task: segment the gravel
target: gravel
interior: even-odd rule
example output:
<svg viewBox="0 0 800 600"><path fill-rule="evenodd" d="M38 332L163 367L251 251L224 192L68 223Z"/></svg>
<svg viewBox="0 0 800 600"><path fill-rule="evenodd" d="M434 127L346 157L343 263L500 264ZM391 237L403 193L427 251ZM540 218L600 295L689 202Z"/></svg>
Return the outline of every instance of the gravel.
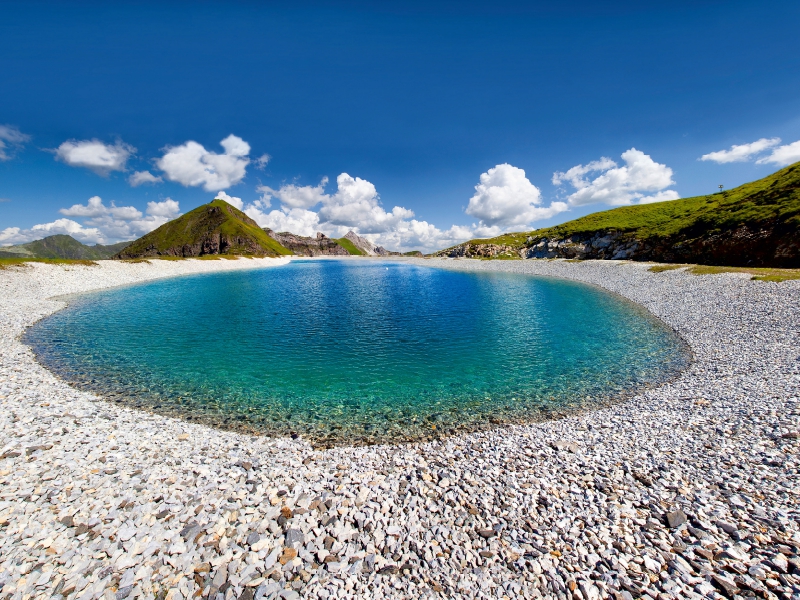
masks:
<svg viewBox="0 0 800 600"><path fill-rule="evenodd" d="M800 282L757 282L738 274L695 276L680 270L652 274L643 263L613 262L424 260L420 264L455 269L496 269L570 278L595 284L639 303L676 330L689 345L695 360L678 379L617 405L548 422L511 426L425 443L316 450L304 440L245 436L121 406L72 388L41 367L19 338L26 326L64 306L54 296L182 274L283 264L282 260L103 262L95 266L29 265L0 272L0 599L11 598L243 598L247 600L309 598L722 598L727 597L800 598L800 475Z"/></svg>

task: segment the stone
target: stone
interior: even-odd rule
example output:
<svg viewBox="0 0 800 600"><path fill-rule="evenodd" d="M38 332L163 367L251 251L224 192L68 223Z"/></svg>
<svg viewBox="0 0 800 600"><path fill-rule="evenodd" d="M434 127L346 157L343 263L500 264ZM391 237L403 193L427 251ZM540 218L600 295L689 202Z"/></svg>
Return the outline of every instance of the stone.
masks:
<svg viewBox="0 0 800 600"><path fill-rule="evenodd" d="M673 529L676 529L682 525L687 522L687 515L680 509L674 510L676 511L667 512L665 516L668 526Z"/></svg>

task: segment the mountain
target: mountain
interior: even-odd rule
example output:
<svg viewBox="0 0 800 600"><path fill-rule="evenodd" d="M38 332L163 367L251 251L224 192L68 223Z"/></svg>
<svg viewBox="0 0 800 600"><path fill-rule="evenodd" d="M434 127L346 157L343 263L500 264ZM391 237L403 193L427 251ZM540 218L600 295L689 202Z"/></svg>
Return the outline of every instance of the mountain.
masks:
<svg viewBox="0 0 800 600"><path fill-rule="evenodd" d="M380 246L377 246L367 239L360 236L350 230L344 237L335 240L341 245L347 249L350 254L355 255L380 256L386 256L393 253Z"/></svg>
<svg viewBox="0 0 800 600"><path fill-rule="evenodd" d="M304 256L313 256L330 255L349 256L350 252L333 239L329 238L322 233L318 232L314 238L301 236L288 232L275 232L268 228L263 228L266 233L284 247L292 251L295 255Z"/></svg>
<svg viewBox="0 0 800 600"><path fill-rule="evenodd" d="M109 259L132 242L122 242L111 245L101 245L89 246L82 243L68 235L53 235L36 241L0 249L0 258L36 258L94 260Z"/></svg>
<svg viewBox="0 0 800 600"><path fill-rule="evenodd" d="M800 163L795 163L765 178L717 194L649 204L628 206L592 214L554 227L527 232L506 234L495 238L472 240L436 253L440 257L625 259L674 263L689 263L710 265L800 268Z"/></svg>
<svg viewBox="0 0 800 600"><path fill-rule="evenodd" d="M221 199L216 199L209 203L199 207L165 224L135 241L114 257L123 259L162 256L193 257L213 254L270 256L288 255L292 252L272 238L244 213Z"/></svg>

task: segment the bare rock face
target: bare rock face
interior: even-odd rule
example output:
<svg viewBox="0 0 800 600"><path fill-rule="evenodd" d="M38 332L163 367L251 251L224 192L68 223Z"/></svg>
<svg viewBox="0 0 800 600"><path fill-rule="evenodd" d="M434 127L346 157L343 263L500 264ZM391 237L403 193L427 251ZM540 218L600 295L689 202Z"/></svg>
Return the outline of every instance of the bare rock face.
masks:
<svg viewBox="0 0 800 600"><path fill-rule="evenodd" d="M283 246L299 256L322 256L326 255L347 256L350 254L334 240L326 236L322 232L317 232L316 237L306 237L297 235L290 232L276 232L266 227L264 231Z"/></svg>
<svg viewBox="0 0 800 600"><path fill-rule="evenodd" d="M377 246L367 239L356 234L352 231L350 231L343 237L348 240L357 248L362 251L365 255L372 256L386 256L390 254L390 252L381 246Z"/></svg>

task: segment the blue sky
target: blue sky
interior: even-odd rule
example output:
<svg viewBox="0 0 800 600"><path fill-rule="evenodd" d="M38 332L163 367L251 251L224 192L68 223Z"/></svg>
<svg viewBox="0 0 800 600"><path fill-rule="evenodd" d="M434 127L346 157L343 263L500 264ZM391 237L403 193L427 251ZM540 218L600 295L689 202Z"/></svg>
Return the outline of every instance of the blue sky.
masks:
<svg viewBox="0 0 800 600"><path fill-rule="evenodd" d="M263 225L307 234L320 230L336 236L351 228L393 249L437 248L474 236L546 226L617 205L692 196L756 179L800 159L800 100L800 5L796 2L713 2L403 3L387 8L366 3L157 2L113 3L4 1L0 30L0 245L67 232L90 244L135 237L170 218L207 202L221 192Z"/></svg>

